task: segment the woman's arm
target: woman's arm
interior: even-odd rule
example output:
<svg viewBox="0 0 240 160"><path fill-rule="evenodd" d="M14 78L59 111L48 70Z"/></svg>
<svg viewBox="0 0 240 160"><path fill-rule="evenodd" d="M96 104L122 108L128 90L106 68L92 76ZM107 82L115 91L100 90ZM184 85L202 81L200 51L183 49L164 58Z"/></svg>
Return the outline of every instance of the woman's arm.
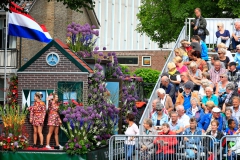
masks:
<svg viewBox="0 0 240 160"><path fill-rule="evenodd" d="M217 96L219 96L219 84L217 82L215 94Z"/></svg>

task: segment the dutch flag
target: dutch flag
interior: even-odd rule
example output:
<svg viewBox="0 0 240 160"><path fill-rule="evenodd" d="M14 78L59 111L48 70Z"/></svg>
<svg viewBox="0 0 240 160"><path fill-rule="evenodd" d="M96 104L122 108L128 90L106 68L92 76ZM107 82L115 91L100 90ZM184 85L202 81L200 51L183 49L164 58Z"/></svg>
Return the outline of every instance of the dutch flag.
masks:
<svg viewBox="0 0 240 160"><path fill-rule="evenodd" d="M14 3L12 1L9 8L12 13L9 13L9 18L8 22L9 26L8 35L20 37L30 39L36 40L42 42L47 43L51 42L52 39L50 35L44 25L39 25L29 14L25 13L22 11L23 9Z"/></svg>

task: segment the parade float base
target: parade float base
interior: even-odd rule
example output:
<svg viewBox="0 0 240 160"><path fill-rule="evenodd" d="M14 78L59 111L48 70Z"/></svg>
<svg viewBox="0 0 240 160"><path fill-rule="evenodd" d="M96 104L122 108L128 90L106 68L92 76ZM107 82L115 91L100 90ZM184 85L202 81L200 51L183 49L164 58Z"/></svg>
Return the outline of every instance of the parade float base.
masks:
<svg viewBox="0 0 240 160"><path fill-rule="evenodd" d="M104 147L102 148L101 148L83 155L69 155L65 152L61 150L50 150L45 148L41 149L33 148L35 149L29 148L28 148L25 150L18 151L14 152L10 151L0 151L0 160L108 160L108 147Z"/></svg>

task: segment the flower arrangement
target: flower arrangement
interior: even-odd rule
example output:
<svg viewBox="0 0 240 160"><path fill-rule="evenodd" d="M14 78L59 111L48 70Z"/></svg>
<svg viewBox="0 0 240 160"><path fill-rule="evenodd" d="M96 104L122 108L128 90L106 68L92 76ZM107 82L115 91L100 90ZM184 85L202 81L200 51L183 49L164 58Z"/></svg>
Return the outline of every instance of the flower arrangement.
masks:
<svg viewBox="0 0 240 160"><path fill-rule="evenodd" d="M78 24L74 22L73 22L67 26L67 43L72 51L82 58L87 57L92 57L94 47L99 35L99 31L97 30L93 30L97 27L93 26L95 25L91 26L87 23L83 25Z"/></svg>
<svg viewBox="0 0 240 160"><path fill-rule="evenodd" d="M18 77L16 76L12 76L14 77L11 77L9 82L7 83L9 83L9 87L7 95L7 100L9 105L14 106L18 105L17 104L18 94Z"/></svg>
<svg viewBox="0 0 240 160"><path fill-rule="evenodd" d="M123 80L122 89L122 99L123 105L121 109L122 120L123 124L123 132L124 132L127 126L125 123L126 117L128 113L133 113L131 114L137 115L137 111L138 111L135 103L139 98L137 95L137 93L135 83L134 81L140 81L143 79L140 77L136 77L136 75L132 76L135 78L131 78L129 74L123 74L123 72L125 73L129 73L128 69L127 68L123 71L121 66L119 65L116 53L112 52L114 53L108 53L109 58L110 57L112 56L113 58L113 62L107 64L107 70L106 74L107 78L118 78Z"/></svg>
<svg viewBox="0 0 240 160"><path fill-rule="evenodd" d="M21 111L19 106L14 107L6 105L3 109L3 107L0 107L0 114L2 118L4 127L3 130L4 131L2 135L0 137L0 146L2 146L2 149L6 150L10 150L14 151L18 149L23 149L27 147L28 146L28 142L27 137L28 139L28 135L25 131L24 126L25 120L27 113L27 111Z"/></svg>
<svg viewBox="0 0 240 160"><path fill-rule="evenodd" d="M66 124L67 127L61 126L61 128L65 133L69 139L67 143L65 144L64 149L67 153L71 155L76 154L84 154L88 152L91 148L92 147L92 143L88 140L88 134L94 122L93 119L95 118L94 113L95 113L92 109L92 107L87 107L86 109L82 106L77 106L74 108L70 107L62 112L65 118L63 120Z"/></svg>
<svg viewBox="0 0 240 160"><path fill-rule="evenodd" d="M0 137L0 145L2 148L2 150L9 150L14 151L26 148L27 146L28 148L28 141L26 137L22 135L17 136L12 134L12 133L7 134L3 133Z"/></svg>

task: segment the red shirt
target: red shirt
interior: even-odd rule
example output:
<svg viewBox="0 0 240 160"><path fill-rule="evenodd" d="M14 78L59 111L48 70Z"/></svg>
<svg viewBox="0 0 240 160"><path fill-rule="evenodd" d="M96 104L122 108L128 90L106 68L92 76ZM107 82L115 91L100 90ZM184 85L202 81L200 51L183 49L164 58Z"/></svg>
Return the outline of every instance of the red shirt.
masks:
<svg viewBox="0 0 240 160"><path fill-rule="evenodd" d="M162 152L165 154L171 154L175 153L175 149L174 149L175 147L173 146L177 145L177 140L176 136L163 136L166 135L176 135L175 133L169 130L170 131L166 134L162 133L164 132L159 132L159 134L157 134L162 136L158 136L154 141L154 144L157 144L158 148L156 152L156 154L158 154ZM168 142L168 144L162 146L161 144L156 141L159 141L160 140L164 142Z"/></svg>

